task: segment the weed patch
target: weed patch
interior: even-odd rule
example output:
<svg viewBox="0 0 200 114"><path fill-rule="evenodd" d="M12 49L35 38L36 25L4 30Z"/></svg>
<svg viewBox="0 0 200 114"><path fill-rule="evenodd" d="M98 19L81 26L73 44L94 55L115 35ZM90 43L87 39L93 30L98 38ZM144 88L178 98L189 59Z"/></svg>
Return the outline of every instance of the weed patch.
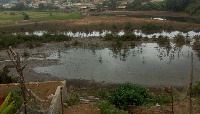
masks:
<svg viewBox="0 0 200 114"><path fill-rule="evenodd" d="M143 105L145 104L150 96L150 95L146 88L142 87L141 86L130 83L123 83L125 84L120 84L118 88L114 89L109 92L110 98L109 96L109 101L113 104L114 104L121 109L125 109L126 110L128 109L128 105L137 105L135 106Z"/></svg>
<svg viewBox="0 0 200 114"><path fill-rule="evenodd" d="M102 114L120 114L120 111L115 108L115 105L110 104L108 101L104 100L99 100L101 101L97 101L95 104L101 111Z"/></svg>

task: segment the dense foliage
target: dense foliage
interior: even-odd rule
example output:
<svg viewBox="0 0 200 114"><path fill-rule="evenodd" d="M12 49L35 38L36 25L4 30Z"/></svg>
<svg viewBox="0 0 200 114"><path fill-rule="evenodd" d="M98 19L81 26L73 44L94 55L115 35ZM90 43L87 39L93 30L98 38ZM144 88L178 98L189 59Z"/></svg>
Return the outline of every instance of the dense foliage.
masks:
<svg viewBox="0 0 200 114"><path fill-rule="evenodd" d="M14 105L14 109L12 110L16 112L22 105L23 103L22 92L20 88L19 90L15 90L11 92L11 95L9 103L12 103L14 100L14 104L13 102Z"/></svg>
<svg viewBox="0 0 200 114"><path fill-rule="evenodd" d="M187 6L185 10L188 14L193 15L193 14L200 15L200 1L196 0L198 1L193 2Z"/></svg>
<svg viewBox="0 0 200 114"><path fill-rule="evenodd" d="M121 109L128 109L128 105L135 105L137 106L145 104L148 100L148 99L151 95L149 93L146 88L142 87L141 86L130 83L123 83L125 84L120 84L118 88L114 89L109 92L110 97L109 100L112 104L114 104Z"/></svg>
<svg viewBox="0 0 200 114"><path fill-rule="evenodd" d="M9 71L10 72L8 68L4 68L1 72L0 70L0 84L4 84L13 83L17 82L17 78L13 78L13 77L8 75Z"/></svg>
<svg viewBox="0 0 200 114"><path fill-rule="evenodd" d="M164 2L150 2L150 0L135 0L132 2L127 4L127 9L130 10L141 10L145 11L156 10L165 10L165 6Z"/></svg>
<svg viewBox="0 0 200 114"><path fill-rule="evenodd" d="M133 33L125 33L124 35L118 36L120 35L110 34L109 33L105 35L104 38L105 40L110 41L108 40L117 41L131 41L138 40L142 37L138 36L137 36Z"/></svg>
<svg viewBox="0 0 200 114"><path fill-rule="evenodd" d="M200 81L195 82L197 83L192 87L192 95L197 96L199 96L200 94Z"/></svg>
<svg viewBox="0 0 200 114"><path fill-rule="evenodd" d="M27 42L27 44L38 46L35 44L47 43L45 42L56 41L58 42L63 41L68 41L72 39L70 37L63 34L53 34L53 35L49 33L46 33L41 36L30 34L32 35L18 34L15 35L11 34L0 34L0 49L5 48L9 46L16 46L21 43ZM30 47L31 49L31 46Z"/></svg>
<svg viewBox="0 0 200 114"><path fill-rule="evenodd" d="M146 11L155 10L159 11L163 10L172 11L184 11L189 14L191 15L195 14L199 15L200 13L200 1L198 0L165 0L161 2L152 2L148 0L134 0L133 2L129 3L126 5L128 10L141 10Z"/></svg>

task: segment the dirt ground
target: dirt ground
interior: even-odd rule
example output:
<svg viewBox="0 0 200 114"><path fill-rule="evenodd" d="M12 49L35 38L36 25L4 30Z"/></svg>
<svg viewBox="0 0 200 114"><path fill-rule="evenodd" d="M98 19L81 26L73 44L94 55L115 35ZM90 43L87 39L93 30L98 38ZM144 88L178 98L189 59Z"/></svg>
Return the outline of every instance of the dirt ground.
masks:
<svg viewBox="0 0 200 114"><path fill-rule="evenodd" d="M68 94L71 94L71 92L75 93L79 92L83 93L91 89L96 90L103 87L108 88L114 88L118 86L116 84L112 84L100 82L97 82L89 80L66 80L68 92ZM55 93L56 87L64 84L60 81L54 81L52 82L44 82L28 83L26 84L27 88L31 89L39 98L48 100L48 96ZM101 114L101 111L92 103L94 102L88 103L79 103L68 107L66 103L63 104L64 114L92 114L96 113L97 114ZM138 107L130 106L129 111L129 113L138 114L171 114L172 112L172 108L171 104L167 105L161 105L160 107L159 103L157 106L140 106ZM177 99L174 103L174 114L185 114L189 113L189 100L190 99L186 98L183 100L177 101ZM11 91L19 89L19 84L2 84L1 83L0 88L2 94L6 94ZM166 94L166 93L163 88L149 88L149 91L153 93L154 94ZM193 105L193 112L197 106L198 105ZM193 103L197 102L193 98Z"/></svg>
<svg viewBox="0 0 200 114"><path fill-rule="evenodd" d="M48 98L47 97L52 94L54 94L56 89L57 89L57 87L62 85L64 84L60 81L54 81L50 82L39 82L33 83L29 82L31 83L26 83L26 87L31 90L34 91L35 94L40 98L45 100L45 99L47 100ZM15 83L11 84L0 84L0 88L2 96L3 94L7 94L11 91L15 90L19 90L20 88L20 87L19 83Z"/></svg>
<svg viewBox="0 0 200 114"><path fill-rule="evenodd" d="M65 108L64 113L65 114L101 114L100 108L99 110L95 105L91 104L76 104L78 105L74 105L67 108Z"/></svg>

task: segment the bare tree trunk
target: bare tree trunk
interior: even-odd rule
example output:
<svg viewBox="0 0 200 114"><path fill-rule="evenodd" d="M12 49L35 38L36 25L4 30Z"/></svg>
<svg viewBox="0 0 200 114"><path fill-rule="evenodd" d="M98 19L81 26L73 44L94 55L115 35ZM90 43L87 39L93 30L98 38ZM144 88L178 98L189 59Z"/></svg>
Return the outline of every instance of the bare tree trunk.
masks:
<svg viewBox="0 0 200 114"><path fill-rule="evenodd" d="M27 90L25 85L24 82L23 71L24 67L21 67L19 54L14 52L12 49L12 47L9 47L8 54L11 61L14 65L17 71L20 78L20 85L22 92L23 99L24 103L24 113L27 114L27 103L26 90ZM12 58L11 56L12 53Z"/></svg>

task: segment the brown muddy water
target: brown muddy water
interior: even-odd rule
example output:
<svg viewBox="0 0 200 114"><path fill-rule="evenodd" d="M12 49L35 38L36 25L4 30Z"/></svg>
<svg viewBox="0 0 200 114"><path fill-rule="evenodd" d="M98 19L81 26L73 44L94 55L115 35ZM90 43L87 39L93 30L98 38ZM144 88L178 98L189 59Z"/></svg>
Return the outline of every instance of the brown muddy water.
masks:
<svg viewBox="0 0 200 114"><path fill-rule="evenodd" d="M191 58L191 52L194 52L194 67L198 68L194 70L194 81L200 80L200 72L197 70L199 68L200 70L200 62L197 56L195 51L193 51L191 46L184 45L180 47L176 47L175 44L171 43L172 48L168 49L161 47L155 43L143 43L133 48L117 50L113 50L110 48L64 48L57 50L53 50L49 57L43 58L28 58L28 60L34 59L38 60L49 59L59 60L58 64L42 67L36 67L32 69L38 73L43 73L58 77L69 79L80 79L93 80L102 82L115 83L119 83L130 82L142 85L151 87L156 86L168 86L170 85L178 87L188 86L190 78Z"/></svg>

